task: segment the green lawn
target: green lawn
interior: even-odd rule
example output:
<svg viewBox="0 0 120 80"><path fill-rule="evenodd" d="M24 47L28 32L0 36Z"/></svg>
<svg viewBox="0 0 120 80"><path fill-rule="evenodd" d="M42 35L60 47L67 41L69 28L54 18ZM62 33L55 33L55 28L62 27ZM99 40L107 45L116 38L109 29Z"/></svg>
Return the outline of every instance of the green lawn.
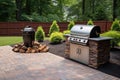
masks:
<svg viewBox="0 0 120 80"><path fill-rule="evenodd" d="M14 36L9 36L5 37L7 36L3 37L0 36L0 46L9 45L17 43L22 42L22 37Z"/></svg>
<svg viewBox="0 0 120 80"><path fill-rule="evenodd" d="M15 44L18 43L23 42L23 41L22 37L14 36L6 36L4 37L0 36L0 46L9 45ZM50 38L46 37L45 40L48 40Z"/></svg>

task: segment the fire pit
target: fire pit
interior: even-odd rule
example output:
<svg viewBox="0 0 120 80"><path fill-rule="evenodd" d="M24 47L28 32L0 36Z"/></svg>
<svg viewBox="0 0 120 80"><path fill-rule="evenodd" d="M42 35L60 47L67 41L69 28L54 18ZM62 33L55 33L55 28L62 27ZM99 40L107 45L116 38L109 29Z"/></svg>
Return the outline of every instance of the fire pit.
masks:
<svg viewBox="0 0 120 80"><path fill-rule="evenodd" d="M47 52L49 49L48 45L47 47L46 44L41 44L38 42L33 40L35 40L35 30L30 26L28 26L26 27L22 30L23 36L23 43L21 43L14 45L12 50L15 52L26 53L34 53L43 52Z"/></svg>
<svg viewBox="0 0 120 80"><path fill-rule="evenodd" d="M76 25L71 29L71 33L68 35L66 35L66 47L65 54L66 58L69 58L85 64L93 67L96 68L100 65L105 63L109 61L110 55L110 39L112 38L103 37L99 37L99 35L101 31L100 32L100 28L99 26L91 25Z"/></svg>

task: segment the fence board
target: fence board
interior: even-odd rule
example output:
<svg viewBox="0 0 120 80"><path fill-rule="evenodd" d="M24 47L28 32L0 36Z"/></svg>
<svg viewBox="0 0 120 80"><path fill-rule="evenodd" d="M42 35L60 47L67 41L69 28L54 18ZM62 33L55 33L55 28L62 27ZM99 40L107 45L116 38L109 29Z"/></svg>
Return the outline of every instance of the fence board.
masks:
<svg viewBox="0 0 120 80"><path fill-rule="evenodd" d="M25 26L30 25L31 26L36 30L39 25L43 26L43 28L45 32L46 36L49 32L50 25L53 23L51 23L47 22L49 23L39 22L0 22L0 36L18 36L22 35L21 31ZM107 31L111 29L110 28L112 24L112 22L108 21L94 21L94 24L100 26L101 28L102 33ZM61 32L67 29L67 27L69 23L67 22L58 22L59 27L60 25L60 30ZM87 24L87 21L79 21L81 22L76 22L76 24Z"/></svg>

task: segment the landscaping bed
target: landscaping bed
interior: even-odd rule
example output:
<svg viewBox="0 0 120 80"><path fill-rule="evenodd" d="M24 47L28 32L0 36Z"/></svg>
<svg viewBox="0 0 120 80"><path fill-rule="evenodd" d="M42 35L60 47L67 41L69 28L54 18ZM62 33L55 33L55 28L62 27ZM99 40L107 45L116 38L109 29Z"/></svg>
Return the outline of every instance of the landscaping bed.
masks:
<svg viewBox="0 0 120 80"><path fill-rule="evenodd" d="M64 57L65 44L65 42L64 42L57 44L52 44L47 40L43 41L45 42L41 42L41 44L47 44L45 45L49 46L50 50L49 48L49 52L54 54L57 55Z"/></svg>

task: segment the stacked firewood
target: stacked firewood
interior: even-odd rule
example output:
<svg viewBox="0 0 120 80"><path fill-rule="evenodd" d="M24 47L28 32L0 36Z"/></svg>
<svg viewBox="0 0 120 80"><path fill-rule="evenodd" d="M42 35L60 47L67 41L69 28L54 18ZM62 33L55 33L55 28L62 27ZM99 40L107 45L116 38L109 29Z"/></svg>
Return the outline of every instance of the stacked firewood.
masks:
<svg viewBox="0 0 120 80"><path fill-rule="evenodd" d="M33 43L33 47L26 47L23 43L14 45L12 50L15 52L26 53L35 53L44 52L48 52L49 48L46 44L40 44L40 43L36 41Z"/></svg>

